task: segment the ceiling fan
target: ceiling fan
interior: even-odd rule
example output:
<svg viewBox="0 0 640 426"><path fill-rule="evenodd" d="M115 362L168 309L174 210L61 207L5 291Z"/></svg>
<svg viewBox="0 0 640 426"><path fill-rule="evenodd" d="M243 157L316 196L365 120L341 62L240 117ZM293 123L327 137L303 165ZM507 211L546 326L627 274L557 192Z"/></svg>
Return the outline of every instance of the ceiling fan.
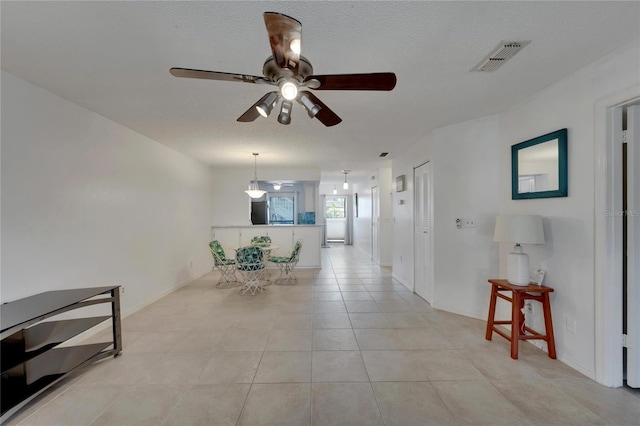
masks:
<svg viewBox="0 0 640 426"><path fill-rule="evenodd" d="M326 126L334 126L343 120L307 89L320 90L353 90L390 91L396 86L396 75L390 72L359 74L314 75L311 63L301 53L301 23L294 18L275 12L265 12L264 19L272 52L265 62L263 68L264 77L223 72L180 68L171 68L170 73L176 77L263 84L278 86L278 90L267 93L238 118L238 122L251 122L260 116L268 117L277 103L282 101L278 121L282 124L291 124L291 112L294 100L301 104L311 118L316 118Z"/></svg>
<svg viewBox="0 0 640 426"><path fill-rule="evenodd" d="M278 191L283 188L286 187L291 187L296 186L292 183L288 183L276 182L272 184L274 185L273 186L274 190Z"/></svg>

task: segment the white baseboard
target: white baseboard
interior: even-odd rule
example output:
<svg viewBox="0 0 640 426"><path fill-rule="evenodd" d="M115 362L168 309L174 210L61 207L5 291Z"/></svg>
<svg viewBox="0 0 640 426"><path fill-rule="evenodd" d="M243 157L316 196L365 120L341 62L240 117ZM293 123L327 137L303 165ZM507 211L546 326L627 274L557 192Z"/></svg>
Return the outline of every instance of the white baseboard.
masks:
<svg viewBox="0 0 640 426"><path fill-rule="evenodd" d="M431 306L436 309L451 313L464 316L475 319L486 321L487 319L486 314L480 314L476 312L470 312L449 307L450 306L445 306L435 303Z"/></svg>
<svg viewBox="0 0 640 426"><path fill-rule="evenodd" d="M402 284L409 290L413 292L413 285L407 282L392 272L392 278L398 281Z"/></svg>
<svg viewBox="0 0 640 426"><path fill-rule="evenodd" d="M161 292L142 302L137 305L121 311L120 315L122 320L148 306L180 288L202 277L210 272L210 270L195 277L189 279ZM111 321L105 321L84 332L77 335L72 338L65 341L64 346L76 345L113 326Z"/></svg>

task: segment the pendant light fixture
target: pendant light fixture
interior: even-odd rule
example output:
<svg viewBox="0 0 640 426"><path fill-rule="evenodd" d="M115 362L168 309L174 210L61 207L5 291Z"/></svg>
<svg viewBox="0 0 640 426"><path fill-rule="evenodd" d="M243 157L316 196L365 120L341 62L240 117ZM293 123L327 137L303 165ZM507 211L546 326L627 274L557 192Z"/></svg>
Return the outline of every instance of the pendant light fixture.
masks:
<svg viewBox="0 0 640 426"><path fill-rule="evenodd" d="M341 172L345 175L345 179L343 185L343 189L348 190L349 186L347 180L347 175L349 172L349 170L344 170Z"/></svg>
<svg viewBox="0 0 640 426"><path fill-rule="evenodd" d="M334 195L337 194L337 189L335 185L334 186L333 193Z"/></svg>
<svg viewBox="0 0 640 426"><path fill-rule="evenodd" d="M267 192L264 190L260 190L259 187L257 177L257 159L258 153L253 153L254 159L254 179L249 185L249 189L245 191L251 198L261 198Z"/></svg>

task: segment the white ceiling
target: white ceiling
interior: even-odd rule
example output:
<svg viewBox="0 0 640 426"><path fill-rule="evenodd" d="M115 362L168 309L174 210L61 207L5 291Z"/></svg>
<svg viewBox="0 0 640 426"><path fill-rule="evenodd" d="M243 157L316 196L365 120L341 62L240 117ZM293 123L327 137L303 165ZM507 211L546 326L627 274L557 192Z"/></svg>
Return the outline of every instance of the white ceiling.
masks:
<svg viewBox="0 0 640 426"><path fill-rule="evenodd" d="M161 2L145 1L1 2L1 68L190 156L213 165L253 166L252 152L259 152L258 166L321 167L324 183L342 182L342 168L364 176L377 167L388 166L395 153L416 142L431 129L501 111L640 36L640 2L557 2L476 1L470 2L326 2ZM258 75L270 51L262 14L265 10L283 13L302 21L302 54L312 62L315 74L395 72L399 83L392 92L318 91L314 93L344 120L330 129L307 117L301 106L295 103L290 126L279 125L276 115L250 123L237 123L236 119L271 88L263 85L175 78L168 73L171 66ZM494 73L469 72L502 40L532 40L530 45ZM386 160L377 157L381 152L390 152Z"/></svg>

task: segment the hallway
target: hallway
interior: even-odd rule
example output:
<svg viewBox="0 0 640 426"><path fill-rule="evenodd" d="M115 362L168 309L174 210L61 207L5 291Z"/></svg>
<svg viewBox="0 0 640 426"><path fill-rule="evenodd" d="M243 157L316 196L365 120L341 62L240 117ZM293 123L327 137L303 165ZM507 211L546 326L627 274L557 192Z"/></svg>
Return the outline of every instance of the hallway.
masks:
<svg viewBox="0 0 640 426"><path fill-rule="evenodd" d="M436 310L393 279L389 269L378 267L353 246L336 245L322 251L322 269L318 271L299 270L297 286L270 285L262 295L240 296L237 289L216 289L217 271L205 275L123 320L123 356L107 359L65 379L6 423L14 425L228 425L395 425L464 424L468 425L577 424L637 425L640 418L640 392L604 388L529 344L521 344L520 360L510 359L508 342L496 335L491 342L484 340L485 322Z"/></svg>

